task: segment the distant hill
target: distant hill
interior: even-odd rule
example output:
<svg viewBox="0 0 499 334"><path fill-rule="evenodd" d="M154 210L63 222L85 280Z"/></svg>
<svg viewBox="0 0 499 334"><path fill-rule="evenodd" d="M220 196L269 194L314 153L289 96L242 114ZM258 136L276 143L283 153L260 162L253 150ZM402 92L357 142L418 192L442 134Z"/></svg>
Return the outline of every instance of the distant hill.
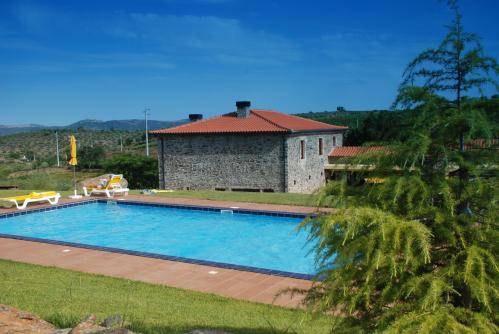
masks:
<svg viewBox="0 0 499 334"><path fill-rule="evenodd" d="M144 130L145 126L145 121L142 119L118 120L103 121L90 119L85 119L87 120L82 120L69 125L65 128L74 129L82 128L92 130L110 130L131 131ZM150 130L154 130L163 128L167 128L186 123L189 120L166 121L152 120L148 120L148 127Z"/></svg>
<svg viewBox="0 0 499 334"><path fill-rule="evenodd" d="M99 120L86 119L64 126L48 126L36 124L6 125L0 125L0 136L18 133L29 132L34 132L47 129L68 129L75 130L79 129L96 130L134 131L143 130L145 127L145 121L142 119L118 120L103 121ZM148 128L151 130L166 128L186 123L188 120L165 121L153 120L148 120Z"/></svg>
<svg viewBox="0 0 499 334"><path fill-rule="evenodd" d="M46 128L45 126L36 124L25 124L21 125L11 125L13 126L5 125L0 125L0 136L5 135L13 134L23 132L32 132L41 130Z"/></svg>

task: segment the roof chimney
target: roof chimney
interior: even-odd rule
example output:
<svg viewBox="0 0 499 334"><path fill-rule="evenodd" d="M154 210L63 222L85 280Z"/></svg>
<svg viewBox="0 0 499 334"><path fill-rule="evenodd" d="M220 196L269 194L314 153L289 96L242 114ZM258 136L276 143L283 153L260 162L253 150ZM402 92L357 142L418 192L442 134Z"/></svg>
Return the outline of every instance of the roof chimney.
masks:
<svg viewBox="0 0 499 334"><path fill-rule="evenodd" d="M195 122L203 119L203 115L201 114L189 114L189 118L190 122Z"/></svg>
<svg viewBox="0 0 499 334"><path fill-rule="evenodd" d="M238 101L236 102L237 112L237 117L240 118L245 118L249 117L250 113L250 109L249 108L251 104L251 102L249 101Z"/></svg>

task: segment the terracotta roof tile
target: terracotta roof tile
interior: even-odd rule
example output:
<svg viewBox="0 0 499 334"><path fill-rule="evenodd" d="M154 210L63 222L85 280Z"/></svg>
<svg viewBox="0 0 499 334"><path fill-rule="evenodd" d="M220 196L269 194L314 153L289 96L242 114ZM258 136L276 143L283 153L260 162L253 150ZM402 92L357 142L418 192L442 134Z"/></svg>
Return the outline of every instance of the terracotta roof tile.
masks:
<svg viewBox="0 0 499 334"><path fill-rule="evenodd" d="M348 127L337 126L315 121L274 111L266 110L251 110L249 117L245 118L238 118L235 112L195 122L185 124L171 128L151 131L152 134L180 134L225 133L243 133L280 132L308 131L325 130L346 130Z"/></svg>
<svg viewBox="0 0 499 334"><path fill-rule="evenodd" d="M465 144L465 148L468 149L498 149L499 147L499 139L489 139L491 140L483 139L475 139Z"/></svg>
<svg viewBox="0 0 499 334"><path fill-rule="evenodd" d="M353 146L340 146L342 147L337 147L333 148L329 155L331 157L338 157L336 158L345 157L353 157L364 154L382 151L386 151L387 148L382 146L371 146L367 147Z"/></svg>

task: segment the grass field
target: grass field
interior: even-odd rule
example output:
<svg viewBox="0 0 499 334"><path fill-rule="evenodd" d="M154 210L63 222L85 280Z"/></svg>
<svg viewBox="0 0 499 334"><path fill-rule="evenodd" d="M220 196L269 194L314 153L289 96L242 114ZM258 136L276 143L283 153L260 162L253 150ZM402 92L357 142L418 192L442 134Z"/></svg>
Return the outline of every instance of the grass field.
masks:
<svg viewBox="0 0 499 334"><path fill-rule="evenodd" d="M22 189L58 190L58 191L71 189L73 186L73 172L67 168L50 167L46 168L32 169L26 164L16 163L18 164L7 164L0 166L0 185L15 185ZM76 174L76 178L77 182L85 179L90 178L103 174L101 171L78 171Z"/></svg>
<svg viewBox="0 0 499 334"><path fill-rule="evenodd" d="M164 193L153 195L153 196L187 198L228 201L260 203L289 205L316 206L317 197L314 195L285 193L265 193L243 192L230 192L208 191L176 191L171 193ZM6 197L27 194L34 191L38 192L57 189L55 188L40 188L35 190L31 189L0 190L0 197ZM59 191L63 197L72 194L72 190L67 190L63 191ZM132 190L130 194L140 194L140 190Z"/></svg>
<svg viewBox="0 0 499 334"><path fill-rule="evenodd" d="M317 196L315 195L290 193L270 193L248 192L213 191L207 190L200 190L196 191L176 191L169 193L160 193L153 196L189 198L228 201L247 202L258 203L276 204L289 205L315 206L317 202ZM134 191L131 193L141 193L138 191Z"/></svg>
<svg viewBox="0 0 499 334"><path fill-rule="evenodd" d="M315 316L303 311L235 300L214 295L201 293L163 286L54 268L18 263L0 259L0 302L34 313L62 328L72 326L88 314L93 313L101 320L106 316L114 314L123 314L128 328L143 333L184 333L197 328L219 329L242 334L254 333L258 334L297 333L328 333L335 318L323 316Z"/></svg>

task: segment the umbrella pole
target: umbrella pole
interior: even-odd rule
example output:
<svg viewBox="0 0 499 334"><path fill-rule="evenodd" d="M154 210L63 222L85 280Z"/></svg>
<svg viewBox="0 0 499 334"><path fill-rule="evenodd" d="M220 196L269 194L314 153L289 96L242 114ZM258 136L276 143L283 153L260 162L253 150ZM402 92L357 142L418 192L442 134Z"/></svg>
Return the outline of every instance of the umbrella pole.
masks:
<svg viewBox="0 0 499 334"><path fill-rule="evenodd" d="M77 194L76 175L76 169L75 165L77 164L76 153L77 148L76 147L76 140L72 134L70 137L70 159L68 163L73 166L73 179L74 191L74 195L70 195L69 198L78 199L76 198L81 198L82 196Z"/></svg>
<svg viewBox="0 0 499 334"><path fill-rule="evenodd" d="M76 168L74 164L73 167L73 177L74 191L74 195L70 195L69 198L76 199L81 198L82 196L77 194L76 179Z"/></svg>
<svg viewBox="0 0 499 334"><path fill-rule="evenodd" d="M75 165L73 165L73 170L74 174L73 177L74 189L74 193L75 197L77 196L76 181L76 174Z"/></svg>

